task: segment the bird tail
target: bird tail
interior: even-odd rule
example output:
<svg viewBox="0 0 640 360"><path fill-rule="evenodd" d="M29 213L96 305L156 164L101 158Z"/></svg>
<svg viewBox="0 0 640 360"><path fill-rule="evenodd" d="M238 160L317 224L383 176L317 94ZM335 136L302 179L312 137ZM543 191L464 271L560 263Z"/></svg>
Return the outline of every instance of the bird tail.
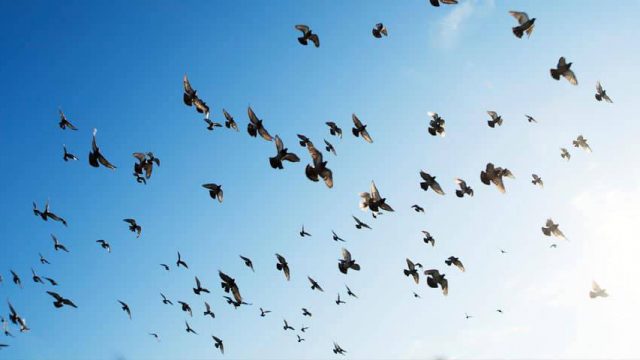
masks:
<svg viewBox="0 0 640 360"><path fill-rule="evenodd" d="M456 190L456 192L455 192L457 197L462 198L464 196L464 192L461 190Z"/></svg>
<svg viewBox="0 0 640 360"><path fill-rule="evenodd" d="M553 79L558 80L560 79L560 74L558 70L556 69L550 69L550 73Z"/></svg>
<svg viewBox="0 0 640 360"><path fill-rule="evenodd" d="M405 276L409 276L410 274L409 270L405 270L407 269L403 270Z"/></svg>
<svg viewBox="0 0 640 360"><path fill-rule="evenodd" d="M519 26L517 26L512 28L513 34L518 38L522 38L523 34L523 29Z"/></svg>
<svg viewBox="0 0 640 360"><path fill-rule="evenodd" d="M424 191L427 191L429 187L429 184L426 182L422 182L421 181L420 186Z"/></svg>
<svg viewBox="0 0 640 360"><path fill-rule="evenodd" d="M543 227L541 228L544 235L549 236L551 235L550 229L548 228Z"/></svg>
<svg viewBox="0 0 640 360"><path fill-rule="evenodd" d="M595 94L595 97L597 101L601 101L602 100L602 96L599 94Z"/></svg>
<svg viewBox="0 0 640 360"><path fill-rule="evenodd" d="M276 265L277 270L282 270L283 267L282 264L279 263L277 264Z"/></svg>
<svg viewBox="0 0 640 360"><path fill-rule="evenodd" d="M491 120L489 121L487 121L489 127L494 128L496 123L497 122L495 122Z"/></svg>
<svg viewBox="0 0 640 360"><path fill-rule="evenodd" d="M428 127L428 131L432 136L436 136L436 132L435 128L430 127L429 129Z"/></svg>
<svg viewBox="0 0 640 360"><path fill-rule="evenodd" d="M446 265L450 266L452 263L453 262L449 260L445 260Z"/></svg>
<svg viewBox="0 0 640 360"><path fill-rule="evenodd" d="M352 132L354 136L358 137L359 135L359 133L358 129L354 128L352 128Z"/></svg>

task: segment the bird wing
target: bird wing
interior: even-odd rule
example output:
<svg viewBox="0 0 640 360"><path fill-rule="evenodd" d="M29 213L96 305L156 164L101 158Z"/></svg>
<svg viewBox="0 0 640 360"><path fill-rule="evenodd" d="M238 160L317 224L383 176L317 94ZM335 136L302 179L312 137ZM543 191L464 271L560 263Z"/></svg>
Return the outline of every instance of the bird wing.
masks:
<svg viewBox="0 0 640 360"><path fill-rule="evenodd" d="M183 84L184 92L190 96L193 96L195 92L194 91L190 84L190 83L186 74L183 77Z"/></svg>
<svg viewBox="0 0 640 360"><path fill-rule="evenodd" d="M525 12L511 11L508 13L513 16L518 22L521 25L529 21L529 17L528 16Z"/></svg>
<svg viewBox="0 0 640 360"><path fill-rule="evenodd" d="M250 106L248 108L248 115L251 123L255 125L257 125L259 121L259 120Z"/></svg>
<svg viewBox="0 0 640 360"><path fill-rule="evenodd" d="M346 248L342 248L341 253L342 253L342 257L345 262L350 262L352 260L351 255L351 254Z"/></svg>
<svg viewBox="0 0 640 360"><path fill-rule="evenodd" d="M360 135L363 139L369 143L372 143L373 141L370 135L366 129L363 129L360 133Z"/></svg>
<svg viewBox="0 0 640 360"><path fill-rule="evenodd" d="M309 32L310 28L306 25L300 24L299 25L295 25L295 29L299 30L300 31L305 35Z"/></svg>
<svg viewBox="0 0 640 360"><path fill-rule="evenodd" d="M577 85L578 83L577 79L573 71L569 69L562 74L572 85Z"/></svg>
<svg viewBox="0 0 640 360"><path fill-rule="evenodd" d="M352 114L352 120L357 129L362 127L362 124L358 117L354 114Z"/></svg>
<svg viewBox="0 0 640 360"><path fill-rule="evenodd" d="M275 141L277 152L280 153L284 148L283 142L282 141L278 135L275 136Z"/></svg>

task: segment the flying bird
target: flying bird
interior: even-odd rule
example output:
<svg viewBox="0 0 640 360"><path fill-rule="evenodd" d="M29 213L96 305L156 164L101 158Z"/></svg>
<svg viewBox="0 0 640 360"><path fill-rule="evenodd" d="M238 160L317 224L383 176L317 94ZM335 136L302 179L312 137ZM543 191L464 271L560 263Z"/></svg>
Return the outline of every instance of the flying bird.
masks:
<svg viewBox="0 0 640 360"><path fill-rule="evenodd" d="M538 121L536 119L529 115L525 115L525 118L526 116L528 122L531 123L537 123Z"/></svg>
<svg viewBox="0 0 640 360"><path fill-rule="evenodd" d="M317 34L313 33L309 26L300 24L301 25L296 25L295 28L296 29L302 32L302 36L297 38L299 43L303 45L308 45L308 41L312 41L316 48L320 47L320 42L319 38Z"/></svg>
<svg viewBox="0 0 640 360"><path fill-rule="evenodd" d="M137 178L141 177L144 172L144 179L149 179L152 173L154 164L157 166L160 166L160 159L155 156L152 152L143 153L139 152L136 152L131 155L139 161L134 164L134 176Z"/></svg>
<svg viewBox="0 0 640 360"><path fill-rule="evenodd" d="M118 300L116 300L120 303L121 307L122 310L127 313L127 314L130 319L132 318L131 313L131 311L129 305L122 301Z"/></svg>
<svg viewBox="0 0 640 360"><path fill-rule="evenodd" d="M288 282L290 279L290 270L288 264L286 260L283 256L279 254L275 254L277 258L278 262L276 265L277 270L281 271L283 272L286 279Z"/></svg>
<svg viewBox="0 0 640 360"><path fill-rule="evenodd" d="M73 154L68 152L66 147L67 146L63 144L63 152L64 150L63 156L63 160L66 162L70 160L78 160L76 156Z"/></svg>
<svg viewBox="0 0 640 360"><path fill-rule="evenodd" d="M362 210L366 211L368 209L372 211L374 217L383 210L393 212L394 210L391 206L386 203L386 198L381 197L377 188L373 180L370 187L370 192L363 192L359 194L360 198L359 206Z"/></svg>
<svg viewBox="0 0 640 360"><path fill-rule="evenodd" d="M537 185L542 188L544 187L544 184L542 178L535 174L532 174L532 184Z"/></svg>
<svg viewBox="0 0 640 360"><path fill-rule="evenodd" d="M212 311L210 306L206 301L204 302L205 306L205 310L203 315L206 316L210 316L211 318L215 318L215 315Z"/></svg>
<svg viewBox="0 0 640 360"><path fill-rule="evenodd" d="M310 181L317 182L321 178L324 180L325 184L328 188L333 188L333 174L331 170L326 167L327 161L323 161L323 156L321 152L315 148L314 144L310 142L307 146L307 148L312 159L312 165L308 163L305 169L305 174Z"/></svg>
<svg viewBox="0 0 640 360"><path fill-rule="evenodd" d="M372 30L372 33L375 38L381 38L382 36L386 36L385 37L388 35L388 31L386 27L383 23L377 23Z"/></svg>
<svg viewBox="0 0 640 360"><path fill-rule="evenodd" d="M182 260L180 252L179 251L177 252L178 258L176 262L176 266L179 268L181 266L182 266L188 269L188 266L186 262Z"/></svg>
<svg viewBox="0 0 640 360"><path fill-rule="evenodd" d="M106 250L110 253L111 252L111 248L109 243L106 241L102 239L98 240L96 240L96 243L100 244L101 247Z"/></svg>
<svg viewBox="0 0 640 360"><path fill-rule="evenodd" d="M353 292L352 291L346 284L345 286L347 290L347 295L355 298L358 298L358 296Z"/></svg>
<svg viewBox="0 0 640 360"><path fill-rule="evenodd" d="M344 355L347 351L342 348L335 342L333 342L334 347L333 350L334 354L337 354ZM443 1L452 1L450 0L440 0ZM434 0L430 0L433 2ZM434 1L438 1L436 0Z"/></svg>
<svg viewBox="0 0 640 360"><path fill-rule="evenodd" d="M198 335L197 332L192 329L186 320L185 321L186 329L184 330L188 333L192 333L196 335Z"/></svg>
<svg viewBox="0 0 640 360"><path fill-rule="evenodd" d="M515 11L510 11L509 14L513 16L517 20L519 25L512 28L513 33L517 38L521 38L526 31L528 38L534 30L535 25L534 25L536 18L531 18L531 20L527 14L528 13Z"/></svg>
<svg viewBox="0 0 640 360"><path fill-rule="evenodd" d="M305 341L305 339L300 337L300 335L297 335L297 339L298 343L303 342L301 341ZM305 330L307 329L305 328L304 328Z"/></svg>
<svg viewBox="0 0 640 360"><path fill-rule="evenodd" d="M168 299L166 297L163 293L160 293L161 296L163 300L162 301L163 304L166 305L173 305L173 303Z"/></svg>
<svg viewBox="0 0 640 360"><path fill-rule="evenodd" d="M203 119L207 125L207 130L212 131L216 128L214 127L222 127L222 124L215 122L207 118L206 118L204 119Z"/></svg>
<svg viewBox="0 0 640 360"><path fill-rule="evenodd" d="M302 315L305 316L312 317L312 313L305 308L300 309L302 310Z"/></svg>
<svg viewBox="0 0 640 360"><path fill-rule="evenodd" d="M234 278L233 278L219 270L219 276L222 281L221 286L226 293L231 293L234 297L236 303L241 304L243 303L241 294Z"/></svg>
<svg viewBox="0 0 640 360"><path fill-rule="evenodd" d="M183 77L183 87L184 91L183 98L183 102L188 106L194 106L198 113L205 114L205 118L209 118L209 108L207 104L197 95L197 91L192 88L188 79L186 73Z"/></svg>
<svg viewBox="0 0 640 360"><path fill-rule="evenodd" d="M269 310L265 310L262 308L260 308L260 312L261 312L260 316L263 317L267 316L265 315L272 312Z"/></svg>
<svg viewBox="0 0 640 360"><path fill-rule="evenodd" d="M503 121L502 117L498 115L495 111L487 111L487 112L491 118L492 119L487 121L489 127L494 128L496 125L501 126L503 122Z"/></svg>
<svg viewBox="0 0 640 360"><path fill-rule="evenodd" d="M356 217L352 215L352 216L356 223L355 226L357 229L368 228L366 229L371 229L371 227L367 224L363 222L359 219Z"/></svg>
<svg viewBox="0 0 640 360"><path fill-rule="evenodd" d="M544 235L547 236L552 236L565 240L567 240L565 236L561 230L559 228L559 224L554 223L552 219L547 219L547 220L545 224L546 225L541 228Z"/></svg>
<svg viewBox="0 0 640 360"><path fill-rule="evenodd" d="M92 145L92 149L89 154L89 164L93 167L98 167L102 165L107 168L113 170L117 168L107 160L102 153L100 149L97 145L96 140L97 129L94 128L93 131Z"/></svg>
<svg viewBox="0 0 640 360"><path fill-rule="evenodd" d="M19 315L15 309L9 301L7 301L10 311L9 318L11 322L15 325L19 325L20 329L18 330L21 332L26 332L30 330L26 323L26 319Z"/></svg>
<svg viewBox="0 0 640 360"><path fill-rule="evenodd" d="M423 208L420 206L416 204L415 204L410 207L414 209L414 211L419 213L420 212L424 213L425 212L424 208Z"/></svg>
<svg viewBox="0 0 640 360"><path fill-rule="evenodd" d="M425 180L420 183L420 187L425 191L426 191L430 188L436 193L440 195L445 195L445 194L440 185L436 180L436 176L432 176L424 171L420 171L420 176L423 180Z"/></svg>
<svg viewBox="0 0 640 360"><path fill-rule="evenodd" d="M275 169L283 169L283 161L295 162L299 162L300 158L294 153L290 152L289 153L287 148L285 148L282 141L278 135L275 136L275 141L277 153L275 157L270 157L269 160L271 167Z"/></svg>
<svg viewBox="0 0 640 360"><path fill-rule="evenodd" d="M317 281L316 281L312 278L308 276L308 279L311 284L311 290L316 290L316 289L322 292L324 291L320 285L319 285Z"/></svg>
<svg viewBox="0 0 640 360"><path fill-rule="evenodd" d="M250 136L255 137L259 134L261 137L267 141L272 141L273 139L272 137L264 127L263 124L263 120L259 119L254 112L250 106L248 108L248 116L250 121L248 125L247 130Z"/></svg>
<svg viewBox="0 0 640 360"><path fill-rule="evenodd" d="M123 219L123 221L129 224L129 230L132 232L137 233L137 236L135 237L139 238L141 234L142 228L139 224L137 224L136 220L131 218L126 218L128 219Z"/></svg>
<svg viewBox="0 0 640 360"><path fill-rule="evenodd" d="M514 177L510 170L506 169L507 168L495 167L493 163L488 163L485 170L481 171L480 178L483 184L488 185L494 184L501 193L505 193L506 191L503 180L503 177L514 178Z"/></svg>
<svg viewBox="0 0 640 360"><path fill-rule="evenodd" d="M193 288L193 292L197 295L199 295L204 292L205 293L210 293L208 289L202 287L199 279L196 275L195 277L196 286L197 287Z"/></svg>
<svg viewBox="0 0 640 360"><path fill-rule="evenodd" d="M61 250L67 252L69 252L67 248L61 243L59 242L57 238L54 234L50 234L51 237L54 243L54 250L56 251Z"/></svg>
<svg viewBox="0 0 640 360"><path fill-rule="evenodd" d="M10 271L12 275L12 279L13 283L21 288L22 288L22 284L21 279L18 275L17 273L12 270L10 270Z"/></svg>
<svg viewBox="0 0 640 360"><path fill-rule="evenodd" d="M147 334L155 338L158 342L160 341L159 336L157 333L149 333Z"/></svg>
<svg viewBox="0 0 640 360"><path fill-rule="evenodd" d="M40 262L40 263L44 265L45 264L50 264L50 262L40 253L39 252Z"/></svg>
<svg viewBox="0 0 640 360"><path fill-rule="evenodd" d="M463 272L465 272L465 268L461 261L460 262L459 258L452 256L451 256L446 260L445 261L446 265L450 266L453 265L460 269Z"/></svg>
<svg viewBox="0 0 640 360"><path fill-rule="evenodd" d="M431 119L429 123L428 131L432 136L436 136L438 135L442 137L446 136L445 135L445 120L436 113L434 112L428 112L428 114L431 118Z"/></svg>
<svg viewBox="0 0 640 360"><path fill-rule="evenodd" d="M60 308L66 305L74 308L78 307L70 300L63 297L57 293L51 291L47 291L47 295L48 294L54 298L55 300L53 303L54 307L59 308Z"/></svg>
<svg viewBox="0 0 640 360"><path fill-rule="evenodd" d="M456 178L455 181L457 185L458 185L460 189L457 189L455 192L457 197L461 198L465 196L463 195L468 195L472 197L474 196L474 192L472 188L467 185L465 181L459 178Z"/></svg>
<svg viewBox="0 0 640 360"><path fill-rule="evenodd" d="M286 331L287 330L296 330L291 326L290 326L286 320L287 319L283 319L284 323L283 329Z"/></svg>
<svg viewBox="0 0 640 360"><path fill-rule="evenodd" d="M596 85L596 92L595 97L597 101L600 101L605 100L606 102L613 103L613 102L610 98L606 93L606 92L603 88L600 82L598 81Z"/></svg>
<svg viewBox="0 0 640 360"><path fill-rule="evenodd" d="M354 124L354 127L352 128L352 132L355 137L362 137L366 142L370 143L374 142L373 141L368 132L366 128L367 126L368 125L363 125L361 121L359 119L355 114L352 114L352 120Z"/></svg>
<svg viewBox="0 0 640 360"><path fill-rule="evenodd" d="M575 85L579 84L578 83L577 79L574 73L571 69L572 63L567 63L564 57L560 57L556 69L550 69L550 73L552 78L559 81L561 75L571 83L571 84Z"/></svg>
<svg viewBox="0 0 640 360"><path fill-rule="evenodd" d="M592 289L589 293L590 298L603 297L608 297L608 295L606 291L606 289L602 289L595 281L592 281Z"/></svg>
<svg viewBox="0 0 640 360"><path fill-rule="evenodd" d="M346 302L342 300L341 301L340 293L337 294L337 299L335 301L336 305L345 304L346 304Z"/></svg>
<svg viewBox="0 0 640 360"><path fill-rule="evenodd" d="M299 142L300 146L305 147L311 142L309 138L306 136L301 134L297 134L298 139L299 137Z"/></svg>
<svg viewBox="0 0 640 360"><path fill-rule="evenodd" d="M567 149L565 148L561 148L561 157L567 160L568 161L570 160L571 156Z"/></svg>
<svg viewBox="0 0 640 360"><path fill-rule="evenodd" d="M342 129L334 122L326 122L325 124L329 127L329 131L331 135L336 136L340 136L338 137L342 138Z"/></svg>
<svg viewBox="0 0 640 360"><path fill-rule="evenodd" d="M329 142L325 139L324 140L325 146L325 150L334 154L334 156L337 156L337 153L334 146Z"/></svg>
<svg viewBox="0 0 640 360"><path fill-rule="evenodd" d="M162 266L166 271L170 271L170 269L168 265L166 264L160 264L160 266Z"/></svg>
<svg viewBox="0 0 640 360"><path fill-rule="evenodd" d="M474 317L470 315L469 315L465 312L465 319L469 319Z"/></svg>
<svg viewBox="0 0 640 360"><path fill-rule="evenodd" d="M353 259L351 254L346 248L342 248L342 259L339 259L338 267L340 272L344 274L347 274L348 270L351 269L357 271L361 270L360 269L360 265Z"/></svg>
<svg viewBox="0 0 640 360"><path fill-rule="evenodd" d="M403 271L405 276L412 276L415 283L419 285L419 275L415 265L411 260L407 258L406 260L408 269L404 269Z"/></svg>
<svg viewBox="0 0 640 360"><path fill-rule="evenodd" d="M44 279L48 281L51 285L52 286L56 286L59 284L53 279L48 277L44 277Z"/></svg>
<svg viewBox="0 0 640 360"><path fill-rule="evenodd" d="M332 237L334 241L337 241L346 242L345 240L340 237L332 230Z"/></svg>
<svg viewBox="0 0 640 360"><path fill-rule="evenodd" d="M194 316L192 314L192 310L189 304L185 302L181 301L179 301L177 302L181 305L181 309L183 312L187 312L190 316L190 317Z"/></svg>
<svg viewBox="0 0 640 360"><path fill-rule="evenodd" d="M67 226L68 225L65 219L61 217L50 211L49 206L49 202L48 200L46 201L44 210L42 211L39 210L35 202L31 203L33 204L33 212L35 216L40 216L44 221L48 221L48 219L51 219L55 221L60 222L65 226Z"/></svg>
<svg viewBox="0 0 640 360"><path fill-rule="evenodd" d="M583 149L584 150L590 153L592 151L590 147L587 142L587 139L585 138L581 135L579 135L572 143L574 147Z"/></svg>
<svg viewBox="0 0 640 360"><path fill-rule="evenodd" d="M239 131L237 124L232 116L224 109L222 110L225 118L225 127L229 129L233 129L237 131Z"/></svg>
<svg viewBox="0 0 640 360"><path fill-rule="evenodd" d="M311 234L305 231L304 226L303 224L301 230L299 233L301 237L309 236L313 236Z"/></svg>
<svg viewBox="0 0 640 360"><path fill-rule="evenodd" d="M32 278L34 282L44 284L44 283L41 277L37 275L37 274L33 268L31 268L32 274ZM0 282L1 284L1 280L0 278Z"/></svg>
<svg viewBox="0 0 640 360"><path fill-rule="evenodd" d="M208 190L209 194L212 199L217 199L219 203L223 203L223 194L222 185L220 185L213 183L206 183L208 184L203 184L202 187Z"/></svg>
<svg viewBox="0 0 640 360"><path fill-rule="evenodd" d="M440 286L445 297L448 293L448 282L446 278L445 279L445 274L441 274L438 270L435 269L425 270L424 274L427 276L427 285L432 288L436 288Z"/></svg>
<svg viewBox="0 0 640 360"><path fill-rule="evenodd" d="M215 348L219 349L222 355L223 353L224 355L224 348L223 341L219 338L215 336L212 335L212 340L213 338Z"/></svg>
<svg viewBox="0 0 640 360"><path fill-rule="evenodd" d="M59 119L60 117L59 124L58 124L61 129L64 130L67 128L71 129L72 130L77 130L77 129L67 118L61 109L59 109Z"/></svg>
<svg viewBox="0 0 640 360"><path fill-rule="evenodd" d="M240 256L240 257L243 261L245 265L246 266L250 268L254 273L255 271L253 265L252 260L248 258L241 255Z"/></svg>

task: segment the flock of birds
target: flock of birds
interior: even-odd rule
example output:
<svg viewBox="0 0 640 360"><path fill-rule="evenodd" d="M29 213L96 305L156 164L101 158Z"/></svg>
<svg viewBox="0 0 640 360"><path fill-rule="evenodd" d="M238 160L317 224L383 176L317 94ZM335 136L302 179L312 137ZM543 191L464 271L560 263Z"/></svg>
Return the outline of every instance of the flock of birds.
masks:
<svg viewBox="0 0 640 360"><path fill-rule="evenodd" d="M270 167L282 170L285 162L295 163L300 161L298 155L286 148L278 135L272 136L256 113L249 106L247 132L252 137L259 136L266 141L275 142L276 154L269 158ZM328 188L333 188L333 174L321 152L308 137L298 134L299 145L309 152L311 162L305 166L305 176L312 182L323 181ZM210 108L191 85L185 73L183 80L183 103L204 115L207 130L212 131L218 127L239 131L238 124L226 110L221 109L225 120L224 125L210 120ZM431 288L440 288L444 296L448 295L449 285L445 273L438 269L423 269L423 265L406 258L407 268L403 270L404 275L411 278L416 284L420 284L420 273L424 274L426 285ZM359 208L371 213L374 219L385 212L394 211L372 181L369 191L360 193ZM160 160L151 152L136 152L132 154L136 161L133 167L133 176L137 182L146 185L153 173L153 168L160 165ZM506 192L504 179L514 179L512 171L489 162L480 173L480 179L483 184L496 187L502 194ZM246 302L235 279L226 273L218 271L220 282L226 302L236 308L253 304ZM9 321L0 316L4 335L13 338L10 325L16 325L21 334L30 330L25 319L8 299ZM88 160L92 167L103 167L113 170L117 169L105 156L96 142L97 129L94 129ZM535 25L535 18L531 18L524 12L510 11L519 24L511 29L516 37L531 36ZM552 79L558 80L562 77L575 86L578 82L571 63L561 56L555 68L549 69ZM360 271L361 266L346 248L342 248L341 255L337 265L339 271L346 275L350 271ZM48 200L41 209L33 202L33 214L45 221L52 220L68 227L67 220L51 211ZM420 170L420 188L425 191L431 190L442 197L445 193L435 176ZM298 42L305 46L311 43L316 47L320 47L320 37L306 25L296 25L295 29L301 32ZM445 137L445 121L438 113L429 112L428 134ZM353 113L352 135L369 143L374 142L365 124ZM558 224L549 217L541 229L545 236L566 239ZM52 299L54 308L77 307L73 300L69 299L54 291L45 291ZM474 191L465 180L457 178L455 194L459 198L474 196ZM223 202L223 186L215 183L202 184L212 199ZM286 258L277 253L275 266L283 275L286 281L290 281L290 268ZM490 128L500 127L504 120L496 111L486 111L489 116L487 123ZM79 130L59 109L59 127L63 130ZM45 279L52 288L59 285L53 278L40 277L32 267L32 281L45 285ZM385 24L379 23L372 28L372 35L376 38L387 37L389 32ZM132 218L126 218L128 229L140 238L143 227ZM595 97L597 101L613 102L601 85L597 81ZM571 143L575 147L591 153L587 139L580 135ZM330 136L342 138L343 130L334 122L326 122ZM589 296L593 298L609 296L594 280ZM195 275L194 295L210 294L210 290L204 287L200 279ZM457 257L451 256L443 262L465 272L463 262ZM53 251L69 252L68 248L52 233ZM132 308L123 300L115 299L128 318L132 320ZM79 160L63 144L63 158L64 162ZM192 317L193 311L191 305L183 301L176 301L182 311ZM221 338L211 335L214 347L224 354L224 343ZM324 292L323 288L313 277L307 276L311 290ZM424 244L435 246L435 238L427 231L422 231ZM175 268L189 269L188 264L178 251ZM458 0L429 0L433 6L458 4ZM356 229L373 229L369 225L353 215ZM205 300L203 316L216 318L210 304ZM241 260L250 271L255 271L252 260L248 257L240 255ZM14 270L10 270L13 283L22 288L22 279ZM531 183L542 188L545 184L539 175L533 173ZM110 253L112 248L105 239L95 241L101 248ZM323 149L337 156L335 147L325 139ZM343 355L347 353L337 342L333 342L333 353ZM563 146L560 150L560 156L568 161L572 155ZM171 306L175 304L160 292L162 304ZM198 336L196 332L185 319L185 331ZM424 212L424 208L415 203L411 207L416 213ZM353 298L359 297L345 284L347 296ZM39 252L39 260L42 265L52 264ZM296 330L284 319L283 331ZM335 242L346 242L333 231L332 237ZM299 233L300 237L311 236L303 226ZM312 317L312 313L306 308L302 308L302 316ZM272 311L259 308L261 318L266 316ZM525 114L528 123L538 123L534 117ZM345 303L338 293L335 303L339 305ZM161 267L168 272L171 267L162 262ZM159 334L151 331L150 336L159 340ZM301 334L297 334L297 342L305 341ZM304 334L308 328L303 326L299 330ZM0 349L10 345L0 342ZM0 284L4 281L0 274ZM473 317L465 313L467 319ZM421 297L414 292L414 297Z"/></svg>

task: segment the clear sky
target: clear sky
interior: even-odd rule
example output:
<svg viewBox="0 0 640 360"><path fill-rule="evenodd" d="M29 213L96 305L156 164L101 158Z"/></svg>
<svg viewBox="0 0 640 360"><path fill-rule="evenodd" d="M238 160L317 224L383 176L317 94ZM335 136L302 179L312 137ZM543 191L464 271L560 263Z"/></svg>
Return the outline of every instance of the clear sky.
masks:
<svg viewBox="0 0 640 360"><path fill-rule="evenodd" d="M636 327L640 322L638 276L640 180L637 108L640 54L637 45L639 1L507 1L461 0L458 6L431 7L426 0L388 1L298 1L173 1L16 1L0 3L0 79L0 143L2 183L0 261L0 301L10 300L33 329L28 333L0 339L11 347L0 350L1 359L220 359L210 334L224 339L227 358L328 358L335 340L355 358L640 358ZM296 133L308 135L318 146L327 138L337 149L338 157L324 153L335 176L333 190L304 178L309 153L297 144ZM202 116L182 103L182 77L186 73L219 122L224 108L237 118L241 131L206 131ZM248 104L264 121L265 127L303 160L280 171L269 168L268 157L275 155L275 145L246 135ZM450 295L414 283L401 273L407 257L448 274ZM396 211L374 220L358 208L358 192L367 191L372 179ZM250 306L233 309L223 301L216 270L220 269L235 277ZM162 161L145 187L131 177L135 151L153 151ZM512 170L517 179L506 180L507 194L479 183L479 173L489 161ZM515 39L508 10L526 11L538 20L532 38ZM98 144L117 170L93 169L87 163L92 128L98 128ZM330 240L333 228L363 268L346 276L337 271L341 245ZM550 79L549 70L562 55L571 61L580 85ZM43 204L49 198L52 210L67 219L69 227L32 216L31 201ZM321 38L321 48L299 46L294 24L307 23ZM436 175L447 194L443 198L418 187L420 169ZM447 137L438 139L427 134L428 110L437 112L446 119ZM350 134L352 112L367 124L374 143L368 144ZM552 216L570 240L565 242L544 237L539 228ZM79 309L54 309L45 290L53 290L75 301ZM160 293L192 304L194 318L161 303ZM456 199L454 177L463 177L475 190L475 198ZM226 194L222 205L209 198L201 183L222 183ZM288 283L275 268L275 252L288 258L293 276ZM310 326L303 343L281 327L285 317L293 327ZM60 283L54 288L31 282L30 267ZM61 131L57 125L59 106L80 131ZM607 299L588 299L592 279L610 292ZM487 128L487 110L496 110L506 120L501 128ZM597 103L593 96L599 79L615 103ZM324 121L335 120L345 131L344 139L330 138ZM121 219L134 216L144 228L138 240ZM593 154L571 147L571 140L581 134L589 140ZM453 254L465 262L466 274L445 266L444 260ZM213 293L199 297L191 292L196 274ZM379 21L388 26L388 38L373 39L370 28ZM69 254L52 251L51 232L70 248ZM422 243L420 230L429 230L436 240L434 249ZM369 223L374 230L355 230L351 214ZM24 290L10 283L10 268L22 276ZM62 143L81 160L62 162ZM189 270L174 268L178 249L189 264ZM306 275L318 280L326 292L311 292ZM202 317L204 299L212 305L216 319ZM530 184L531 172L544 178L544 190ZM117 298L131 305L132 321L120 310ZM254 274L238 258L239 253L254 259ZM114 251L108 255L94 241L109 240ZM567 147L573 155L569 163L560 158L559 147ZM427 209L420 215L409 208L416 202ZM200 336L184 332L185 318ZM360 297L346 298L345 283ZM313 237L298 237L302 223ZM302 318L300 307L309 308L314 317ZM39 251L53 264L38 264ZM527 124L525 113L534 116L540 123ZM172 264L170 273L160 269L159 262ZM339 291L348 304L333 303ZM274 312L259 318L259 306ZM160 334L160 343L148 336L149 331Z"/></svg>

